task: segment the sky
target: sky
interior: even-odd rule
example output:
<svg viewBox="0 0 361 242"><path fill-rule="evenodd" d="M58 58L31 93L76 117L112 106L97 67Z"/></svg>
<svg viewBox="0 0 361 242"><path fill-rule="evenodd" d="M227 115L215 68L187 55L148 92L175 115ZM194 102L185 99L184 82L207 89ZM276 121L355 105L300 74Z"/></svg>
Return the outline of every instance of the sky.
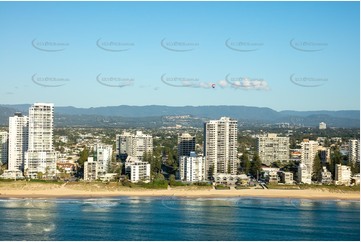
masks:
<svg viewBox="0 0 361 242"><path fill-rule="evenodd" d="M238 105L268 107L278 111L285 110L360 110L360 2L0 2L0 104L19 104L39 102L51 102L58 106L92 107L126 105L164 105L175 106Z"/></svg>

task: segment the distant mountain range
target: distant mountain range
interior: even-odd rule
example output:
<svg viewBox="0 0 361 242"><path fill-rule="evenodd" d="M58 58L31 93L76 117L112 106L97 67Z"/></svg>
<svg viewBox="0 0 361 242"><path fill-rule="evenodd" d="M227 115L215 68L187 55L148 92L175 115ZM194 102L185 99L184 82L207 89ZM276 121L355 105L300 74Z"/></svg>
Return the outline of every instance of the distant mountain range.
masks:
<svg viewBox="0 0 361 242"><path fill-rule="evenodd" d="M235 119L244 124L267 124L286 123L316 127L320 122L324 122L330 127L360 128L360 110L324 111L296 111L288 110L279 112L269 108L261 107L237 106L190 106L176 107L156 105L144 106L132 106L122 105L116 106L89 108L77 108L69 106L65 107L55 107L55 124L58 126L108 126L106 125L115 126L119 124L131 126L133 124L149 126L152 123L154 127L162 126L165 121L169 123L169 119L165 120L165 116L172 116L191 115L190 122L197 126L202 124L206 119L218 119L223 116L228 116ZM20 105L0 105L0 124L5 126L8 122L8 117L13 115L14 112L28 113L29 104L24 104Z"/></svg>

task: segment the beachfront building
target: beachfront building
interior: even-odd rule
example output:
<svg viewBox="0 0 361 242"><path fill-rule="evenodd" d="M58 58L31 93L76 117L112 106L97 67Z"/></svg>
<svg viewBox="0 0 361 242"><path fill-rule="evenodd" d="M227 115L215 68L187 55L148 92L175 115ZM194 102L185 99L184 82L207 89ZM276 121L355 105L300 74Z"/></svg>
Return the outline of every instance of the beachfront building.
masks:
<svg viewBox="0 0 361 242"><path fill-rule="evenodd" d="M296 180L300 183L309 184L311 184L311 173L309 173L309 171L306 165L302 163L300 163L299 167L298 165L298 170L297 174L298 180Z"/></svg>
<svg viewBox="0 0 361 242"><path fill-rule="evenodd" d="M205 181L206 179L206 174L205 157L200 156L196 156L196 152L190 152L190 156L180 156L179 159L179 175L181 180L183 181L190 182L194 182Z"/></svg>
<svg viewBox="0 0 361 242"><path fill-rule="evenodd" d="M237 175L233 174L221 173L217 173L214 177L214 182L217 184L230 185L234 185L238 184L242 185L246 185L249 183L250 179L250 178L246 176L248 175L242 174Z"/></svg>
<svg viewBox="0 0 361 242"><path fill-rule="evenodd" d="M98 164L98 170L99 174L97 175L103 175L107 173L108 172L110 163L111 163L113 151L112 145L99 144L95 144L94 147L94 160L96 160Z"/></svg>
<svg viewBox="0 0 361 242"><path fill-rule="evenodd" d="M315 157L318 153L319 145L317 141L310 140L308 139L304 139L301 143L301 162L299 167L298 168L298 181L304 183L311 184L311 179L313 171L313 165Z"/></svg>
<svg viewBox="0 0 361 242"><path fill-rule="evenodd" d="M269 183L277 184L279 182L279 178L278 173L277 171L269 171L266 177L266 181Z"/></svg>
<svg viewBox="0 0 361 242"><path fill-rule="evenodd" d="M0 178L3 179L16 179L14 180L20 179L24 179L24 177L22 171L18 170L5 170L3 174L0 175Z"/></svg>
<svg viewBox="0 0 361 242"><path fill-rule="evenodd" d="M312 174L312 168L315 157L318 153L319 145L317 141L310 140L308 139L304 139L301 143L301 163L305 164L308 168L311 174Z"/></svg>
<svg viewBox="0 0 361 242"><path fill-rule="evenodd" d="M147 161L142 161L134 157L128 156L125 163L125 172L128 176L131 182L136 183L140 181L145 182L150 182L150 165Z"/></svg>
<svg viewBox="0 0 361 242"><path fill-rule="evenodd" d="M7 164L8 158L8 133L4 131L1 131L0 134L0 165Z"/></svg>
<svg viewBox="0 0 361 242"><path fill-rule="evenodd" d="M360 174L355 174L355 175L351 177L351 184L356 185L360 185Z"/></svg>
<svg viewBox="0 0 361 242"><path fill-rule="evenodd" d="M84 163L84 180L87 181L93 181L98 179L98 162L96 161L94 161L93 157L88 157L87 161L85 162Z"/></svg>
<svg viewBox="0 0 361 242"><path fill-rule="evenodd" d="M277 134L271 133L268 134L263 136L259 136L258 139L257 144L257 148L258 154L262 163L268 166L272 164L273 162L278 161L285 162L289 162L289 137L278 137Z"/></svg>
<svg viewBox="0 0 361 242"><path fill-rule="evenodd" d="M211 120L205 123L204 124L204 155L206 158L206 175L209 179L214 176L218 173L236 174L239 163L237 156L237 121L229 118L230 117L223 117L218 120Z"/></svg>
<svg viewBox="0 0 361 242"><path fill-rule="evenodd" d="M100 175L98 176L99 180L101 180L103 182L108 182L116 180L119 175L118 173L106 173L102 175Z"/></svg>
<svg viewBox="0 0 361 242"><path fill-rule="evenodd" d="M288 185L292 185L294 183L293 174L292 172L288 172L282 171L278 173L278 174L280 178L280 183L282 183Z"/></svg>
<svg viewBox="0 0 361 242"><path fill-rule="evenodd" d="M28 148L28 125L29 127L28 117L23 115L20 113L15 113L13 117L9 117L9 121L8 154L8 170L11 171L18 171L23 171L24 165L25 153Z"/></svg>
<svg viewBox="0 0 361 242"><path fill-rule="evenodd" d="M338 164L336 164L335 171L335 185L350 185L351 179L351 167L349 166Z"/></svg>
<svg viewBox="0 0 361 242"><path fill-rule="evenodd" d="M25 153L24 174L29 177L33 178L37 178L41 172L41 176L50 177L54 177L56 174L56 153L53 148L53 130L54 108L54 104L50 103L34 103L29 109L29 118L28 141L28 149Z"/></svg>
<svg viewBox="0 0 361 242"><path fill-rule="evenodd" d="M349 157L349 161L353 163L354 164L356 163L360 163L360 140L352 139L353 140L349 140L348 153Z"/></svg>
<svg viewBox="0 0 361 242"><path fill-rule="evenodd" d="M56 165L58 170L60 170L65 173L69 174L73 174L76 170L77 169L77 165L75 163L69 162L58 162Z"/></svg>
<svg viewBox="0 0 361 242"><path fill-rule="evenodd" d="M139 160L142 160L145 153L152 153L153 151L153 139L151 135L143 134L142 131L138 131L134 134L127 132L124 131L121 135L116 135L116 147L117 153L119 156L123 154L126 154L130 156L135 157Z"/></svg>
<svg viewBox="0 0 361 242"><path fill-rule="evenodd" d="M332 174L331 172L327 170L326 166L323 166L323 168L321 172L321 183L324 184L332 184L333 180L332 179Z"/></svg>

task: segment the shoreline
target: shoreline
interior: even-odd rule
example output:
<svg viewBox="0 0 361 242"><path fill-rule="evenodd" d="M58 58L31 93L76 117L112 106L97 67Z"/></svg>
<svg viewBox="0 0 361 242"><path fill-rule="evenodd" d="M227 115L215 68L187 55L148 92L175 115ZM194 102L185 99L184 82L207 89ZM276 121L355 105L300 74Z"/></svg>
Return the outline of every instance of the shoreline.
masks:
<svg viewBox="0 0 361 242"><path fill-rule="evenodd" d="M240 198L244 197L267 198L303 199L318 200L360 200L360 192L337 192L323 191L314 189L298 190L292 190L270 189L266 190L262 189L223 190L205 189L194 190L180 189L156 190L131 189L120 191L91 191L70 189L65 187L50 189L43 190L37 189L28 190L16 189L0 189L0 199L13 198L20 198L24 199L29 198L48 199L46 198L63 199L78 199L101 198L128 197L168 197L191 198Z"/></svg>

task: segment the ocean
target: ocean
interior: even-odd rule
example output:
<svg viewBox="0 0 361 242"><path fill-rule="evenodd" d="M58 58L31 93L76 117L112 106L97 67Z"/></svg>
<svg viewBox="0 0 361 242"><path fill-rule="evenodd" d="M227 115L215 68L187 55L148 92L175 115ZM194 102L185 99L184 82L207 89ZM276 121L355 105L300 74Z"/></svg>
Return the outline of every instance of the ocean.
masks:
<svg viewBox="0 0 361 242"><path fill-rule="evenodd" d="M254 198L187 198L165 197L119 197L115 198L45 199L0 199L0 240L153 240L250 240L318 240L335 240L360 241L360 201L322 200L288 199Z"/></svg>

